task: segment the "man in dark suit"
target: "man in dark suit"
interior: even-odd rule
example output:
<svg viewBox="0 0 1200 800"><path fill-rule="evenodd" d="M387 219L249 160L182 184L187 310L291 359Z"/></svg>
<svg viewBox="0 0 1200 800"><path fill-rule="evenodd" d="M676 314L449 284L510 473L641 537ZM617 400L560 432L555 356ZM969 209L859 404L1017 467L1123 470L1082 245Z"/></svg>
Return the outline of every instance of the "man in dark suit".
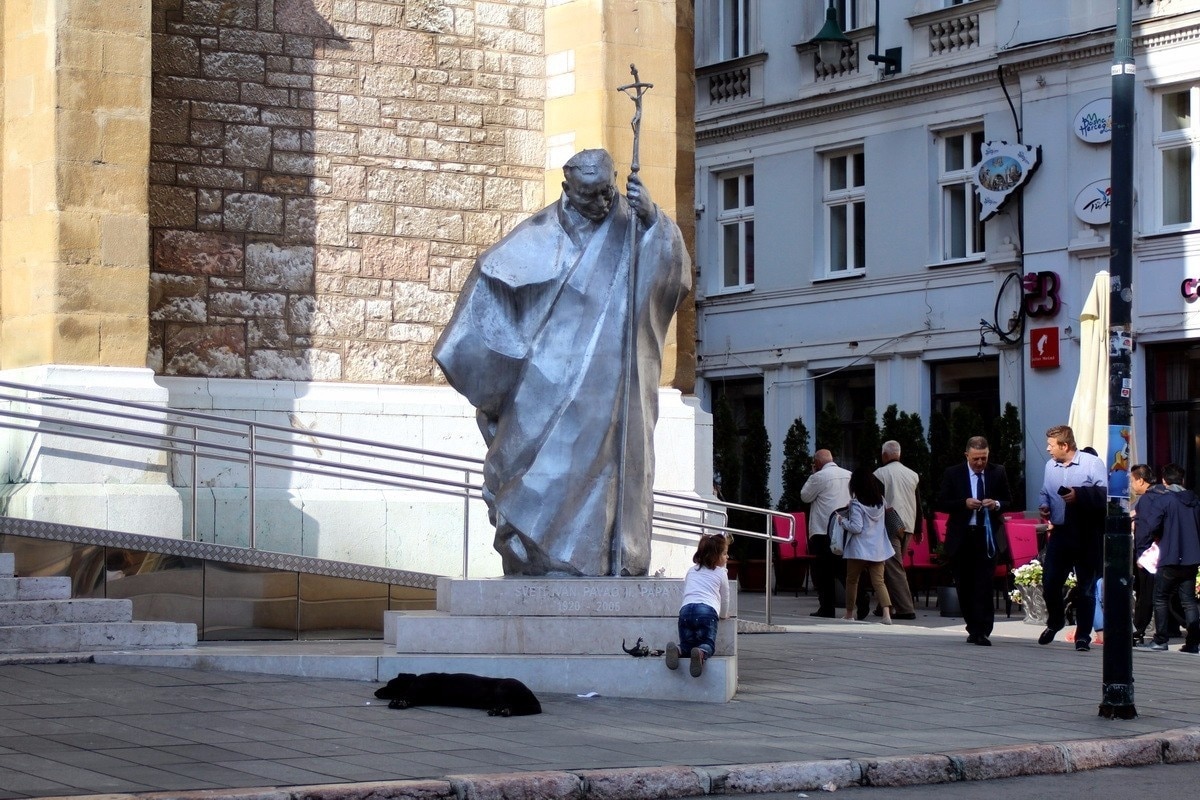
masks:
<svg viewBox="0 0 1200 800"><path fill-rule="evenodd" d="M977 436L968 440L965 453L966 463L946 469L936 505L937 509L949 514L943 548L950 564L968 634L967 643L988 647L994 623L993 585L996 565L1008 558L1008 543L1001 511L1012 503L1006 473L1002 465L988 464L989 447L985 437Z"/></svg>

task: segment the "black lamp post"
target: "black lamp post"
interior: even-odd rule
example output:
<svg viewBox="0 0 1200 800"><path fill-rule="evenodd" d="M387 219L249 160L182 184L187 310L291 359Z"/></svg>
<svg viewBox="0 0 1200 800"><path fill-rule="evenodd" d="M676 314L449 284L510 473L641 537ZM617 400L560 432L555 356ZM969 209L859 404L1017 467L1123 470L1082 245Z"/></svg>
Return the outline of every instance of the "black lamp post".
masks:
<svg viewBox="0 0 1200 800"><path fill-rule="evenodd" d="M1110 275L1109 441L1118 441L1122 428L1128 428L1131 417L1130 401L1132 336L1131 328L1134 105L1135 74L1132 33L1132 0L1118 0L1112 75L1112 101ZM1131 601L1133 548L1130 517L1124 506L1110 499L1104 538L1104 603L1106 623L1100 716L1127 720L1137 716L1133 690Z"/></svg>

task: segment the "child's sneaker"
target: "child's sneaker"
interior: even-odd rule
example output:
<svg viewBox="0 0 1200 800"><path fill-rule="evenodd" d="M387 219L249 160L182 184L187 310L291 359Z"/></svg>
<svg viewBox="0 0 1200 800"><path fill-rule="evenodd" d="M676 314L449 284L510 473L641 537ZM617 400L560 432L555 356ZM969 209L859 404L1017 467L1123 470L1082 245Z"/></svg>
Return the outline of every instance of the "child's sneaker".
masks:
<svg viewBox="0 0 1200 800"><path fill-rule="evenodd" d="M669 642L666 648L665 655L665 662L668 669L673 670L678 669L680 657L680 652L678 646L673 642Z"/></svg>
<svg viewBox="0 0 1200 800"><path fill-rule="evenodd" d="M704 663L704 652L697 647L694 647L691 652L690 659L690 673L692 677L696 678L700 677L703 671Z"/></svg>

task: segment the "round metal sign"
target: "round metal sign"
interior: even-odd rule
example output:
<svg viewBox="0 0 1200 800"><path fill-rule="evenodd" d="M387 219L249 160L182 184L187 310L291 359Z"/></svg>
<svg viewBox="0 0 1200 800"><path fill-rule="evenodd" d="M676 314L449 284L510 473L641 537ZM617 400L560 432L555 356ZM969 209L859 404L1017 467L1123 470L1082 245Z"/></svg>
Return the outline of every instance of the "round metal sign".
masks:
<svg viewBox="0 0 1200 800"><path fill-rule="evenodd" d="M1088 224L1095 225L1108 224L1110 220L1111 193L1111 182L1108 177L1088 184L1080 191L1074 200L1073 209L1076 216L1082 221Z"/></svg>
<svg viewBox="0 0 1200 800"><path fill-rule="evenodd" d="M1086 143L1101 143L1110 142L1112 135L1112 105L1111 98L1105 97L1090 102L1081 109L1076 116L1073 123L1073 130L1076 136Z"/></svg>

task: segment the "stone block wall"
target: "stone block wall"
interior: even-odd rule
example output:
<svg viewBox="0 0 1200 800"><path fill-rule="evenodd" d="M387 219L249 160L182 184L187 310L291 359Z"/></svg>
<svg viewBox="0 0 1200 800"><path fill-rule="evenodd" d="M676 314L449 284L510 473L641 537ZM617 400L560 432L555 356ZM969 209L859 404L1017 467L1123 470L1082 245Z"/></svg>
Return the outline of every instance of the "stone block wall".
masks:
<svg viewBox="0 0 1200 800"><path fill-rule="evenodd" d="M423 384L442 381L429 353L476 255L544 203L544 0L153 0L150 202L151 256L149 365L162 375Z"/></svg>

